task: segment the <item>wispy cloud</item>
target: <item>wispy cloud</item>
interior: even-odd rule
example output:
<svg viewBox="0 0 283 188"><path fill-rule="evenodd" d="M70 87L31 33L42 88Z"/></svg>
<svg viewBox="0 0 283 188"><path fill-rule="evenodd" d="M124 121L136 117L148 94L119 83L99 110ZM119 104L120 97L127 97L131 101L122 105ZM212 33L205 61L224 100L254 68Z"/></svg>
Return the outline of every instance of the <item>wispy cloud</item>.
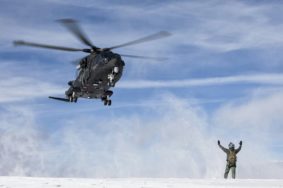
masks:
<svg viewBox="0 0 283 188"><path fill-rule="evenodd" d="M140 80L124 81L118 84L117 83L117 87L128 89L132 89L155 88L163 88L186 87L191 87L217 85L238 84L236 83L245 84L255 84L278 85L283 85L283 75L281 74L260 74L258 75L242 75L223 77L215 77L211 78L195 79L173 80L162 80L158 81Z"/></svg>
<svg viewBox="0 0 283 188"><path fill-rule="evenodd" d="M2 61L0 68L2 72L0 76L0 85L1 89L0 96L0 103L6 103L18 101L24 101L40 97L47 97L50 95L55 95L57 94L64 95L65 88L51 81L51 78L45 78L49 76L51 77L53 74L51 71L43 76L42 70L35 68L37 63L27 62L24 65L18 62L6 61Z"/></svg>
<svg viewBox="0 0 283 188"><path fill-rule="evenodd" d="M172 57L165 67L169 67L166 72L177 64L187 64L188 57L196 55L191 49L192 46L202 50L203 56L207 55L206 52L225 52L233 50L262 48L268 52L275 48L281 49L283 42L282 30L283 26L281 22L273 23L281 13L280 6L277 9L278 2L273 2L269 4L253 3L248 3L244 1L225 1L221 0L205 1L188 1L168 2L142 3L138 5L131 3L112 2L110 7L105 1L71 1L65 2L54 0L46 0L39 4L48 10L53 8L60 9L58 16L70 16L70 10L74 10L74 19L77 14L81 15L77 18L82 22L82 27L97 46L105 47L121 43L147 35L160 30L167 30L173 33L173 37L156 42L134 46L122 49L117 49L117 52L130 53L137 55L160 56L167 56ZM29 48L12 48L11 41L17 39L21 39L39 42L77 47L86 47L80 43L65 29L53 21L59 18L54 15L47 21L44 16L44 24L38 19L20 20L18 15L9 17L3 12L0 19L1 19L0 25L2 29L1 41L7 51L24 50ZM129 64L134 61L126 58L128 75L132 77L153 73L148 71L155 67L149 64L144 65L141 60L134 60L135 64L133 68ZM202 59L198 58L193 60L203 65L203 61L208 62L210 66L222 64L221 59ZM69 56L74 56L74 54L68 55L59 56L58 53L50 53L53 58L57 58ZM83 8L85 12L91 12L91 14L82 14L76 11L76 7ZM30 9L31 14L37 15L37 9ZM272 64L274 57L270 57L267 63ZM257 68L266 62L258 61ZM192 63L190 67L192 71L197 65ZM42 50L36 52L47 52ZM236 66L231 63L229 66Z"/></svg>
<svg viewBox="0 0 283 188"><path fill-rule="evenodd" d="M173 31L175 36L169 43L174 46L182 44L190 45L194 45L212 50L226 51L245 48L251 48L277 46L282 46L282 36L281 32L283 24L273 24L272 20L280 10L275 8L278 3L273 2L269 5L265 4L253 4L235 0L231 1L216 0L212 1L200 1L158 2L151 4L144 3L142 6L136 6L132 4L122 4L113 2L110 7L105 1L96 1L95 3L88 1L72 1L64 2L53 0L49 0L44 3L49 7L63 7L67 5L71 5L88 9L97 9L102 14L106 14L111 11L111 18L99 15L97 19L107 19L107 23L102 22L94 23L89 21L84 23L87 29L100 33L104 33L106 39L115 43L139 36L142 34L154 31L153 29L168 29ZM48 34L46 29L54 28L54 23L45 23L49 26L32 29L30 23L26 26L17 22L16 19L11 18L3 19L3 25L9 25L9 27L3 27L5 33L9 36L14 37L18 37L22 34L30 39L33 37L46 41L41 35ZM62 35L63 29L58 31L56 28L56 32L48 31L52 39L54 36L54 41L62 41L67 37ZM109 25L113 28L119 28L120 33L124 33L118 39L117 35L116 30L109 30ZM138 23L138 30L133 27L134 23ZM99 34L98 42L103 35ZM183 25L179 28L175 25ZM68 10L62 9L63 12ZM175 23L169 25L167 23ZM11 28L19 28L16 30ZM163 44L163 48L167 47Z"/></svg>
<svg viewBox="0 0 283 188"><path fill-rule="evenodd" d="M281 31L283 27L280 23L275 24L271 21L281 10L275 7L281 3L272 1L270 4L258 4L235 0L231 1L214 0L212 1L199 1L157 2L149 4L145 3L141 6L136 6L130 3L119 4L114 2L111 6L107 6L107 3L100 1L94 3L87 1L80 2L74 1L67 2L77 6L82 6L86 8L102 8L111 12L113 16L112 21L119 21L125 26L129 26L135 22L142 26L146 25L152 27L145 27L138 29L141 33L156 27L172 29L176 35L170 44L179 44L194 45L216 51L227 51L246 48L266 48L272 46L282 46L283 43ZM171 28L176 25L183 26L178 28ZM53 2L62 3L55 0L50 0ZM126 20L129 24L127 25L123 24Z"/></svg>
<svg viewBox="0 0 283 188"><path fill-rule="evenodd" d="M31 78L21 77L12 77L8 79L10 80L1 80L0 83L1 90L0 97L0 103L3 102L7 102L22 101L29 100L34 98L43 97L48 97L49 95L60 94L64 94L64 92L65 88L46 82L42 80L35 80Z"/></svg>

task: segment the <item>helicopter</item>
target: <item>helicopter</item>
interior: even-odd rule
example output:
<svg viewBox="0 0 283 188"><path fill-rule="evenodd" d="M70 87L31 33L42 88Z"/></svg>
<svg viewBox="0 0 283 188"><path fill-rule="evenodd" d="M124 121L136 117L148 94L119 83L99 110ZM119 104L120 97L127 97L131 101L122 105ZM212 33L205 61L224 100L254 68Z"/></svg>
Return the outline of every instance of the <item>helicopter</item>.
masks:
<svg viewBox="0 0 283 188"><path fill-rule="evenodd" d="M122 58L123 57L161 60L166 59L161 57L149 57L145 56L129 55L115 53L111 50L128 46L146 42L167 37L172 34L166 31L161 31L151 35L115 46L104 48L100 48L94 45L84 33L77 21L72 19L61 19L57 21L65 27L84 44L90 48L81 49L77 48L67 47L45 44L31 42L27 42L22 40L13 41L15 46L27 46L50 49L74 52L84 52L89 54L80 60L76 67L78 73L75 79L68 82L69 88L65 93L65 98L50 96L48 97L51 99L68 102L77 102L78 98L95 99L101 99L105 106L113 104L110 98L113 94L112 87L113 89L122 76L125 63Z"/></svg>

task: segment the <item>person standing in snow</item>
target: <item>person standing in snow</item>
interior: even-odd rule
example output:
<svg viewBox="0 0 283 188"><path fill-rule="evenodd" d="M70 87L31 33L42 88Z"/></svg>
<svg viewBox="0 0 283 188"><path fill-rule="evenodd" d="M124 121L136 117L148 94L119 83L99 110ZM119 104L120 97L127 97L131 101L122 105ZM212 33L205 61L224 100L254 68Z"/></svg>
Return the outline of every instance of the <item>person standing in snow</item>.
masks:
<svg viewBox="0 0 283 188"><path fill-rule="evenodd" d="M236 175L236 170L237 154L241 149L242 145L242 141L239 142L239 146L236 150L234 144L230 142L228 146L230 148L228 149L226 148L221 145L219 139L218 141L218 146L225 152L227 156L226 160L227 162L225 171L224 176L225 179L227 179L230 170L231 168L232 174L232 178L235 179Z"/></svg>

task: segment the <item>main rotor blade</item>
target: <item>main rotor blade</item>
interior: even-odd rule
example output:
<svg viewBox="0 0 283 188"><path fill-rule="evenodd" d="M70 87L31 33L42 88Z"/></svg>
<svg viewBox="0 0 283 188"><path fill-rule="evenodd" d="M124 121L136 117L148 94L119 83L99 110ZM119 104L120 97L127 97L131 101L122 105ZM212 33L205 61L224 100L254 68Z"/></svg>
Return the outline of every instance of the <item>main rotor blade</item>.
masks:
<svg viewBox="0 0 283 188"><path fill-rule="evenodd" d="M118 45L108 48L105 49L111 50L117 48L123 47L131 45L133 45L146 42L159 39L167 37L171 35L172 34L166 31L161 31L159 32L145 37L132 41L122 44Z"/></svg>
<svg viewBox="0 0 283 188"><path fill-rule="evenodd" d="M154 57L142 56L132 55L120 54L121 56L126 57L132 58L145 59L150 59L159 61L168 60L168 58L164 57Z"/></svg>
<svg viewBox="0 0 283 188"><path fill-rule="evenodd" d="M81 41L85 44L93 48L97 48L97 47L93 45L91 41L87 38L86 34L84 34L84 33L78 24L79 23L75 20L71 19L59 19L61 20L57 20L62 24L70 31Z"/></svg>
<svg viewBox="0 0 283 188"><path fill-rule="evenodd" d="M69 48L71 47L54 46L54 45L41 44L37 43L29 42L18 40L19 41L14 41L14 45L19 46L29 46L43 48L53 49L57 50L70 51L81 51L86 52L87 49Z"/></svg>

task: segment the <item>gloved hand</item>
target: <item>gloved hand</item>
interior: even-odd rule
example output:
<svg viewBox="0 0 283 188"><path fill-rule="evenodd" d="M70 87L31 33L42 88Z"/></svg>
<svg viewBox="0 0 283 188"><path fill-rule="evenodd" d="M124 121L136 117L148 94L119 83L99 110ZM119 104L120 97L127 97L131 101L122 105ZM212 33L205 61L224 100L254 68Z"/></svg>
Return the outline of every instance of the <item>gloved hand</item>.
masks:
<svg viewBox="0 0 283 188"><path fill-rule="evenodd" d="M220 141L218 139L218 145L220 145Z"/></svg>
<svg viewBox="0 0 283 188"><path fill-rule="evenodd" d="M242 141L240 141L239 143L240 147L242 145Z"/></svg>

